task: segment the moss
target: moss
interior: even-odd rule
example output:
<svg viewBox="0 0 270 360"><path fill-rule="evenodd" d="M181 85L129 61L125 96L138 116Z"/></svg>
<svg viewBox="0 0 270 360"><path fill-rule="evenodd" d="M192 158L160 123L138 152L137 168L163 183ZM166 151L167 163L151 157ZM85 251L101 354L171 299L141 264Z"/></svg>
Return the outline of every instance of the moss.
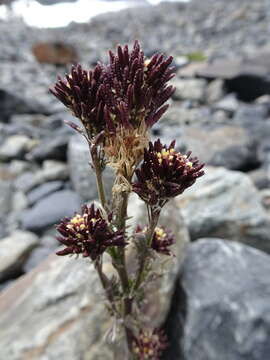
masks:
<svg viewBox="0 0 270 360"><path fill-rule="evenodd" d="M204 61L207 59L207 56L202 53L204 52L199 51L195 51L187 54L186 55L189 60L189 61L193 62L197 62Z"/></svg>

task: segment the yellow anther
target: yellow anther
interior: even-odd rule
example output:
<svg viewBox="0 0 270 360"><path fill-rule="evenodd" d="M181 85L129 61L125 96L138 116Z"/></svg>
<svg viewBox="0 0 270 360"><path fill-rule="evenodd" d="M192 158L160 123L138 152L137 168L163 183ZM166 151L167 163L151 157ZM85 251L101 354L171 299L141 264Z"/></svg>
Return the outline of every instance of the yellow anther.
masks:
<svg viewBox="0 0 270 360"><path fill-rule="evenodd" d="M73 225L72 224L69 224L66 226L68 229L72 229L73 227Z"/></svg>
<svg viewBox="0 0 270 360"><path fill-rule="evenodd" d="M162 156L160 152L158 152L157 155L158 158L162 158L160 157Z"/></svg>
<svg viewBox="0 0 270 360"><path fill-rule="evenodd" d="M86 226L84 225L86 224L81 224L80 227L81 230L84 230Z"/></svg>
<svg viewBox="0 0 270 360"><path fill-rule="evenodd" d="M172 155L175 151L175 149L173 148L172 149L171 147L170 152Z"/></svg>
<svg viewBox="0 0 270 360"><path fill-rule="evenodd" d="M187 162L187 164L186 165L192 168L193 164L192 162Z"/></svg>

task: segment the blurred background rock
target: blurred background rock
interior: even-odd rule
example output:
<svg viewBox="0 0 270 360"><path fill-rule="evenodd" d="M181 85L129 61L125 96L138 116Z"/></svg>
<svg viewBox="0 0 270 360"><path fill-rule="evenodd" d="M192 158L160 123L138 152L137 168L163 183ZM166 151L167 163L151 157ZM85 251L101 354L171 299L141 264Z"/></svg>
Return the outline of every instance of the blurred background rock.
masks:
<svg viewBox="0 0 270 360"><path fill-rule="evenodd" d="M133 43L135 38L141 41L147 57L158 51L173 55L177 73L173 81L176 89L169 109L163 118L153 129L152 137L168 142L176 138L180 151L192 150L208 167L205 177L176 201L175 212L180 219L180 205L186 225L182 225L192 240L180 273L168 318L165 324L172 345L164 356L169 359L204 360L267 360L270 355L269 341L270 331L269 305L270 226L270 2L266 0L200 0L163 2L151 0L102 1L78 0L61 1L1 0L0 5L0 287L3 291L0 296L0 349L0 359L111 359L111 352L101 353L102 326L93 328L91 341L77 329L90 329L101 318L102 306L93 313L93 302L98 302L95 294L88 294L83 285L89 281L75 261L65 262L48 256L57 248L54 225L65 216L72 215L83 202L97 198L94 178L88 165L89 157L86 144L63 123L72 116L48 91L58 75L68 72L72 63L79 62L86 67L93 67L99 59L106 60L107 51L118 44ZM112 182L112 172L106 171L107 186ZM32 330L20 338L20 332L25 326ZM141 206L133 205L133 211L141 213ZM31 325L39 320L42 325L36 328ZM64 311L65 315L61 320L55 321ZM172 224L178 221L176 216L171 219Z"/></svg>

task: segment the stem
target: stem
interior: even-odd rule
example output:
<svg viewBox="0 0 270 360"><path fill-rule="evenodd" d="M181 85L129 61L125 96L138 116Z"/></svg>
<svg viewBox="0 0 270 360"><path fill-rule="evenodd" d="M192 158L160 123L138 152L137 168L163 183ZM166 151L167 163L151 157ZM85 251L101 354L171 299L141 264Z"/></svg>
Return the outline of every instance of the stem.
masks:
<svg viewBox="0 0 270 360"><path fill-rule="evenodd" d="M158 212L154 212L151 208L151 213L149 223L149 227L148 231L146 235L146 241L147 247L151 248L151 245L154 233L159 219L160 211ZM139 287L140 286L143 279L143 276L148 256L148 252L146 251L145 251L140 259L139 270L138 268L137 277L133 288L133 292L137 292L136 291Z"/></svg>
<svg viewBox="0 0 270 360"><path fill-rule="evenodd" d="M93 162L95 169L96 180L98 191L99 198L102 206L105 210L106 208L106 199L104 187L103 182L102 174L102 170L100 164L100 162L98 158L93 157Z"/></svg>

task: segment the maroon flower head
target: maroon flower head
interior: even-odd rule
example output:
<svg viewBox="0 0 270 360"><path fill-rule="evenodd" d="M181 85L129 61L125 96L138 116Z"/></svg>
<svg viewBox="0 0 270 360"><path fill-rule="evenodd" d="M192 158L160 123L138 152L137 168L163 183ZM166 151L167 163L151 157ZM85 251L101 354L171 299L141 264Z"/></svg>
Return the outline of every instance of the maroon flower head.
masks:
<svg viewBox="0 0 270 360"><path fill-rule="evenodd" d="M137 356L139 360L158 360L162 354L162 352L168 347L167 338L161 330L155 329L154 331L148 330L140 331L139 335L135 338L134 345L134 352Z"/></svg>
<svg viewBox="0 0 270 360"><path fill-rule="evenodd" d="M105 125L104 105L104 65L99 64L91 71L87 71L82 69L81 65L73 66L70 74L63 79L59 77L57 82L54 87L50 89L50 92L60 100L66 107L70 109L74 116L80 119L85 128L89 138L92 138L103 130Z"/></svg>
<svg viewBox="0 0 270 360"><path fill-rule="evenodd" d="M168 86L167 83L174 75L174 70L170 65L173 59L171 56L167 58L162 54L156 54L150 60L146 60L138 42L136 40L130 53L127 44L124 47L118 46L116 53L109 51L110 61L108 65L99 63L92 71L83 70L81 65L73 66L70 74L63 78L59 77L54 87L50 89L51 93L55 96L67 107L71 110L75 117L79 118L82 122L90 139L104 130L108 133L115 133L120 127L129 128L147 128L152 126L162 115L167 109L168 105L164 105L174 92L173 86Z"/></svg>
<svg viewBox="0 0 270 360"><path fill-rule="evenodd" d="M125 246L126 244L124 238L123 233L118 231L114 232L109 226L108 222L103 218L99 209L95 210L94 205L89 207L85 205L82 209L82 214L77 214L73 217L64 219L57 227L57 231L62 235L56 238L61 243L67 247L62 250L58 251L56 255L80 254L84 257L89 257L93 260L96 260L107 249L112 246Z"/></svg>
<svg viewBox="0 0 270 360"><path fill-rule="evenodd" d="M199 163L198 158L190 158L191 152L186 155L181 154L175 150L175 141L172 142L169 147L161 143L158 139L154 144L150 142L148 151L145 149L143 162L140 168L136 170L137 180L133 185L133 189L145 202L151 206L156 206L161 207L171 198L180 194L195 183L196 179L204 174L203 168L204 164Z"/></svg>
<svg viewBox="0 0 270 360"><path fill-rule="evenodd" d="M114 133L119 126L130 128L139 128L143 122L146 127L150 127L157 122L168 107L165 103L171 96L175 90L173 86L168 86L167 83L174 75L174 68L170 67L173 57L166 58L163 54L156 54L150 60L146 60L143 52L140 47L139 42L135 41L132 51L130 53L127 44L124 47L118 46L116 55L110 51L110 63L106 69L105 82L107 96L105 100L107 113L106 120L108 129Z"/></svg>
<svg viewBox="0 0 270 360"><path fill-rule="evenodd" d="M172 255L172 253L169 248L169 247L175 243L175 238L171 231L162 227L156 227L154 233L151 244L151 248L157 252L163 254L168 255ZM139 225L136 230L136 233L142 233L146 234L148 229L147 227L141 228Z"/></svg>

